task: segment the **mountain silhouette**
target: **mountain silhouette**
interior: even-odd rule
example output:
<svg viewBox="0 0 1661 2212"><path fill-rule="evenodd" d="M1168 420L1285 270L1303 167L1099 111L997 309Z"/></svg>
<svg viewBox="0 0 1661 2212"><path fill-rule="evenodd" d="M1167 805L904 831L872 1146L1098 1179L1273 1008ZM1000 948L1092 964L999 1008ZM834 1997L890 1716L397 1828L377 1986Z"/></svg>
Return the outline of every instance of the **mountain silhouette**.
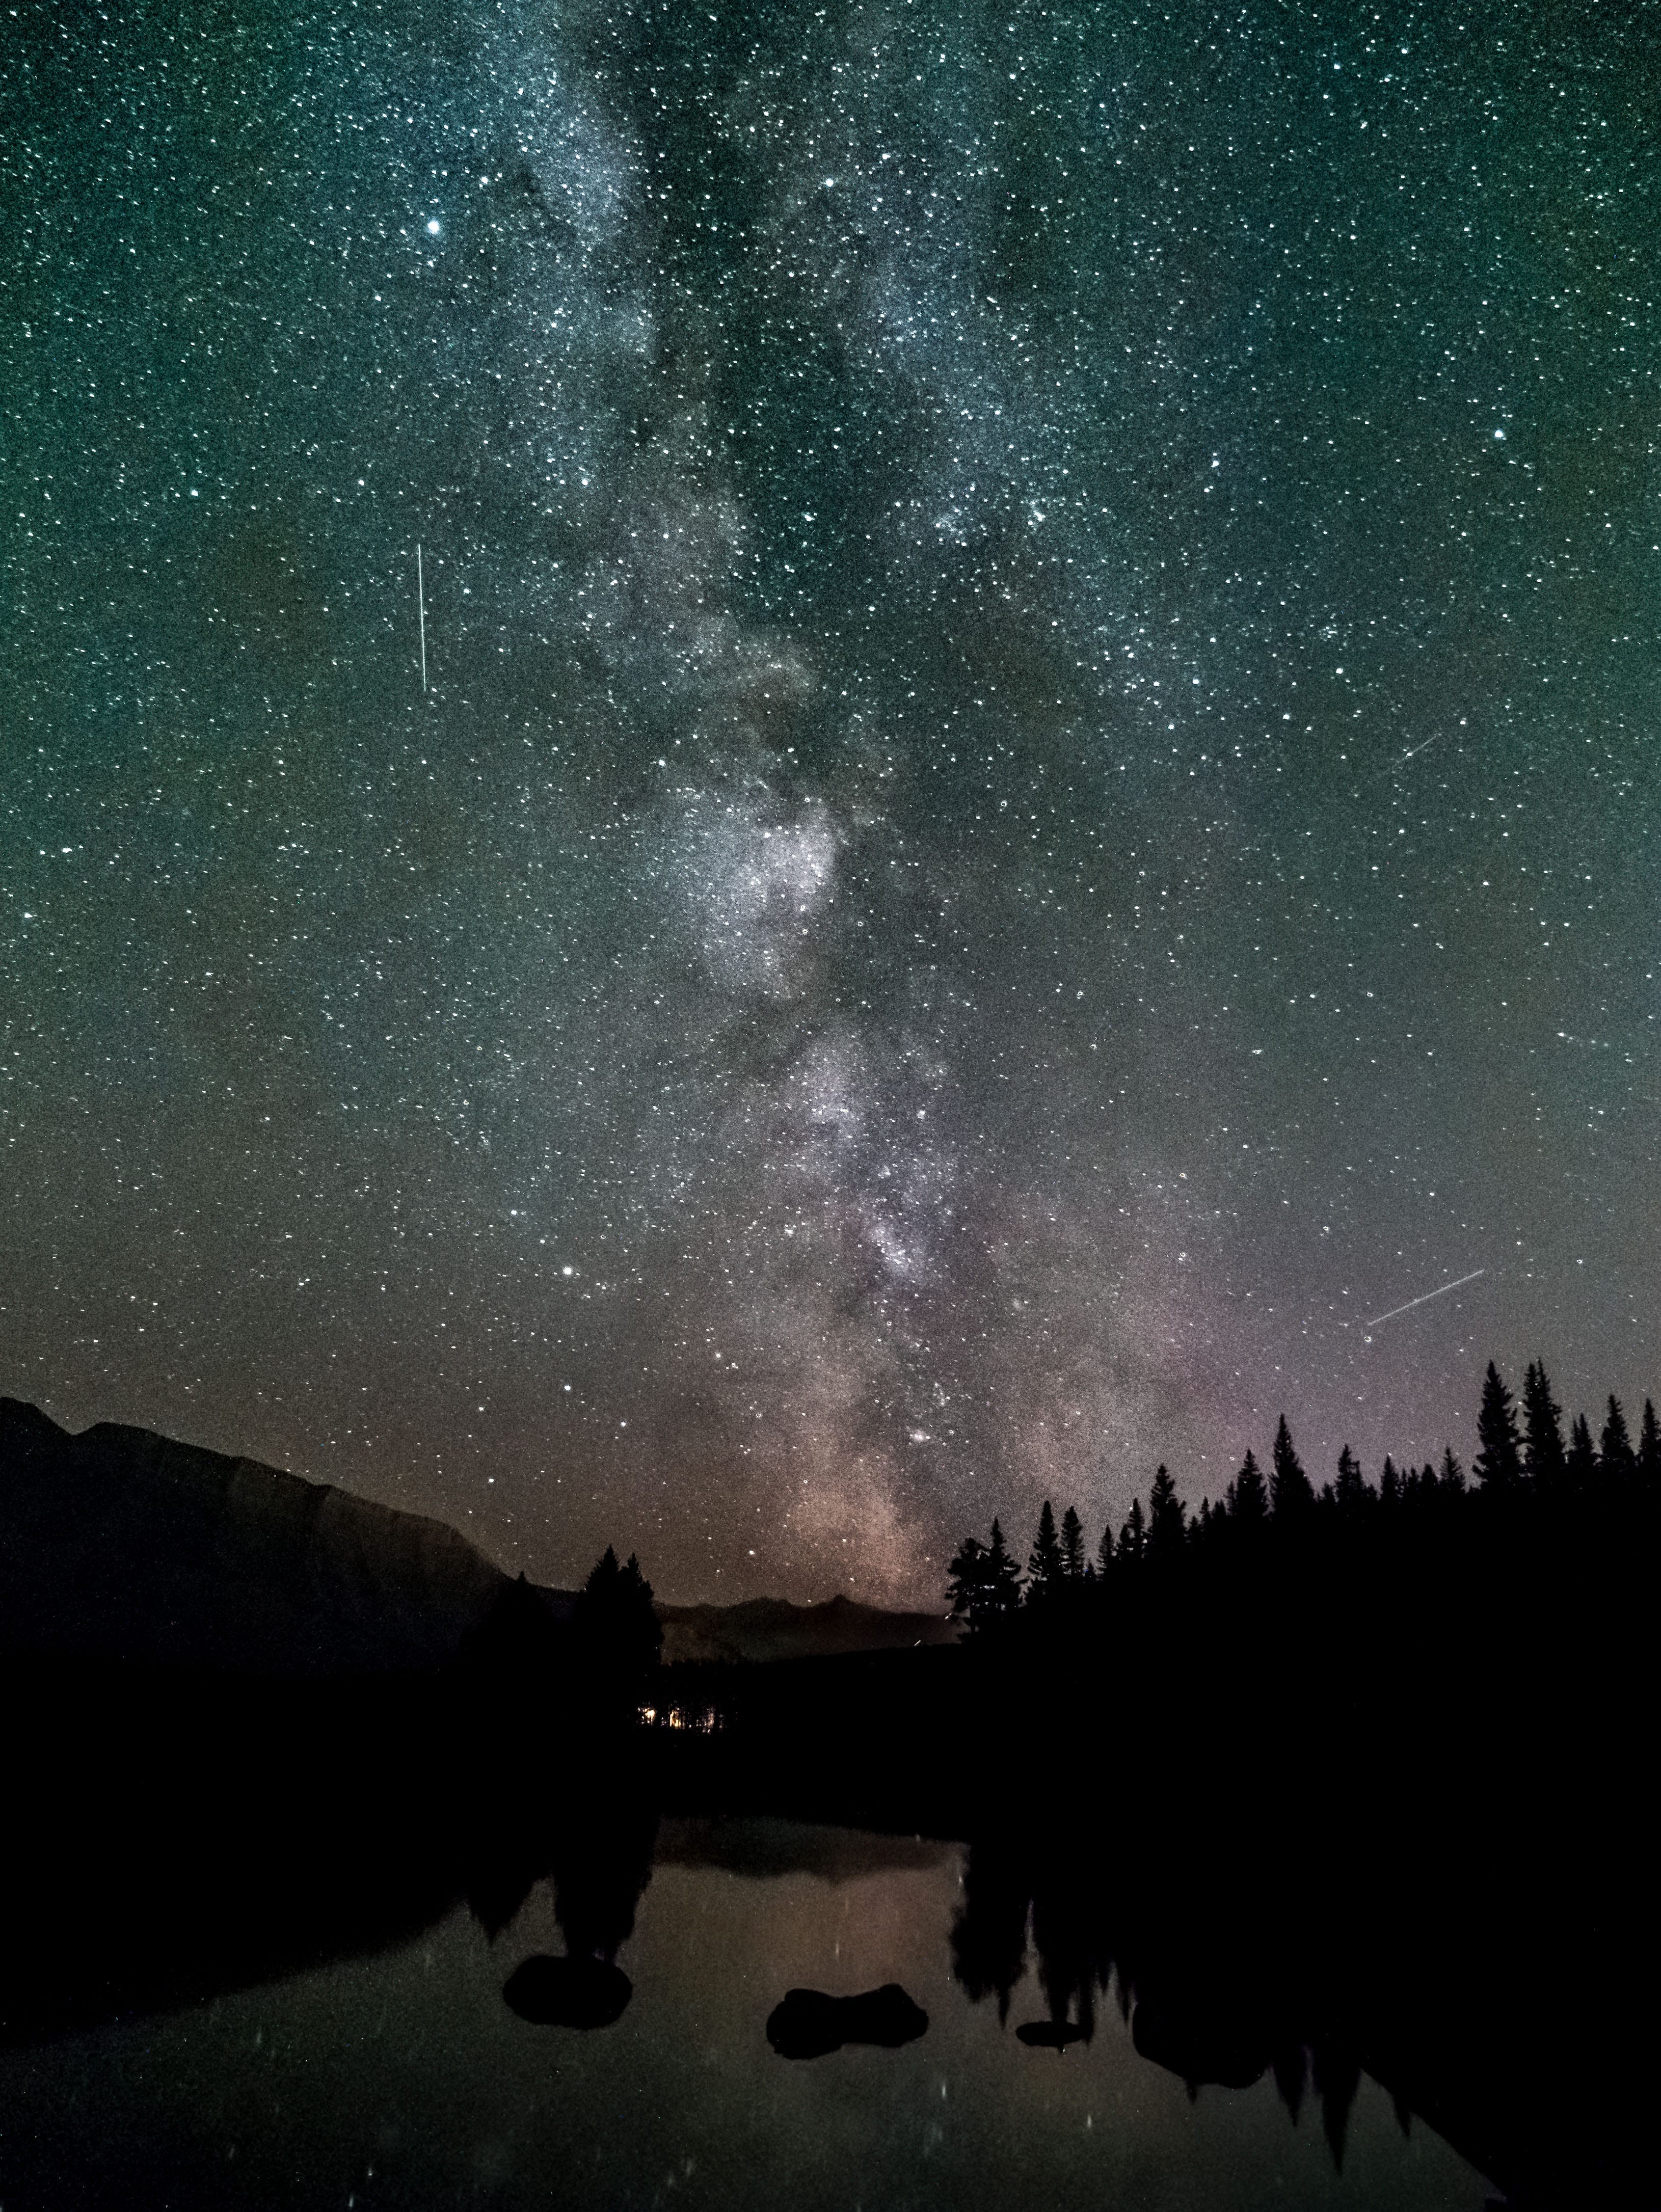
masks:
<svg viewBox="0 0 1661 2212"><path fill-rule="evenodd" d="M731 1605L658 1606L665 1635L663 1655L665 1663L757 1662L953 1643L956 1626L940 1613L886 1611L838 1595L824 1602L803 1606L783 1600L760 1597Z"/></svg>
<svg viewBox="0 0 1661 2212"><path fill-rule="evenodd" d="M140 1428L103 1423L71 1435L31 1404L0 1397L0 1640L9 1650L70 1657L205 1665L277 1679L435 1670L451 1661L500 1605L512 1581L452 1528L257 1462L169 1439Z"/></svg>

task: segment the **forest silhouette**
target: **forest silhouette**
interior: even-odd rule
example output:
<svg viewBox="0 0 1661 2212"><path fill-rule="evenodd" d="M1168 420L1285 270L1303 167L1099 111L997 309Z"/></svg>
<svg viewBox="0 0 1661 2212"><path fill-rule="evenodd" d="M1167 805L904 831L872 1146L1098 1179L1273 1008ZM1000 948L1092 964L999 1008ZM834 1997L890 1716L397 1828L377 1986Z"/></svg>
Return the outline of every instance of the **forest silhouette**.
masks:
<svg viewBox="0 0 1661 2212"><path fill-rule="evenodd" d="M1137 2050L1200 2093L1271 2077L1293 2117L1311 2103L1340 2161L1363 2072L1441 2131L1518 2203L1551 2203L1590 2177L1611 2202L1647 2202L1647 2049L1621 2022L1654 1963L1646 1748L1652 1730L1652 1585L1661 1437L1646 1401L1634 1442L1620 1404L1567 1425L1538 1360L1517 1400L1489 1366L1469 1475L1453 1456L1366 1475L1348 1448L1317 1487L1281 1420L1263 1467L1249 1454L1221 1500L1188 1510L1166 1468L1092 1550L1078 1510L1045 1504L1024 1564L996 1522L951 1563L958 1644L759 1663L663 1667L649 1583L609 1550L562 1613L525 1581L506 1584L453 1664L435 1674L294 1682L17 1653L9 1666L24 1921L0 2014L0 2040L27 2040L207 1996L327 1958L405 1941L465 1895L487 1930L506 1931L536 1881L551 1880L565 1955L520 1959L502 1994L520 2017L556 2029L605 2028L629 2006L626 1943L662 1814L797 1820L968 1844L951 1959L965 1997L996 2007L1020 2063L1060 2063L1116 2003ZM710 1733L636 1725L644 1698L719 1714ZM126 1842L123 1883L105 1880L110 1804L146 1808Z"/></svg>
<svg viewBox="0 0 1661 2212"><path fill-rule="evenodd" d="M1567 1435L1542 1360L1528 1366L1520 1406L1492 1362L1485 1372L1477 1423L1479 1449L1469 1479L1450 1446L1438 1462L1399 1467L1387 1455L1375 1487L1347 1443L1319 1491L1300 1462L1284 1414L1273 1437L1267 1476L1250 1449L1221 1499L1189 1512L1165 1464L1158 1467L1146 1500L1134 1499L1116 1537L1110 1522L1088 1559L1081 1519L1070 1504L1057 1524L1051 1502L1043 1502L1024 1575L995 1518L988 1541L965 1537L949 1565L951 1614L973 1640L1027 1639L1104 1626L1118 1610L1202 1589L1214 1597L1250 1585L1290 1597L1326 1584L1354 1597L1369 1584L1399 1587L1432 1565L1483 1576L1538 1547L1572 1540L1579 1549L1618 1544L1634 1514L1652 1510L1661 1489L1661 1425L1647 1397L1635 1446L1620 1400L1609 1396L1597 1447L1585 1416L1576 1417Z"/></svg>

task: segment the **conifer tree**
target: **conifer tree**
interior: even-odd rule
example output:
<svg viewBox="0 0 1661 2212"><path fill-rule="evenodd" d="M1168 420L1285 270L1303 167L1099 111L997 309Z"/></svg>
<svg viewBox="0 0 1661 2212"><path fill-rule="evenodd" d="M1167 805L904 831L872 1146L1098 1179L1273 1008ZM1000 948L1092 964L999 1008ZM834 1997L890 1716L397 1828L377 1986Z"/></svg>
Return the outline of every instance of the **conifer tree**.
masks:
<svg viewBox="0 0 1661 2212"><path fill-rule="evenodd" d="M1566 1453L1561 1428L1561 1409L1553 1399L1542 1359L1535 1359L1526 1371L1524 1395L1524 1466L1529 1477L1548 1486L1561 1484L1566 1474Z"/></svg>
<svg viewBox="0 0 1661 2212"><path fill-rule="evenodd" d="M1314 1503L1314 1490L1295 1453L1285 1414L1281 1415L1273 1446L1270 1490L1271 1511L1277 1523L1288 1524L1301 1517Z"/></svg>
<svg viewBox="0 0 1661 2212"><path fill-rule="evenodd" d="M1081 1522L1074 1508L1069 1505L1063 1514L1060 1532L1060 1547L1062 1577L1068 1581L1082 1581L1086 1571L1085 1542Z"/></svg>
<svg viewBox="0 0 1661 2212"><path fill-rule="evenodd" d="M1463 1493L1466 1487L1465 1474L1462 1465L1450 1446L1445 1447L1439 1475L1440 1487L1448 1493Z"/></svg>
<svg viewBox="0 0 1661 2212"><path fill-rule="evenodd" d="M1149 1557L1164 1561L1175 1559L1182 1552L1186 1534L1185 1507L1164 1463L1159 1464L1150 1491L1147 1521L1147 1547Z"/></svg>
<svg viewBox="0 0 1661 2212"><path fill-rule="evenodd" d="M572 1629L589 1658L612 1685L621 1688L648 1675L659 1662L663 1633L653 1604L653 1592L633 1553L623 1566L609 1545L579 1593L572 1613Z"/></svg>
<svg viewBox="0 0 1661 2212"><path fill-rule="evenodd" d="M1400 1475L1390 1455L1387 1454L1381 1470L1379 1501L1382 1507L1392 1510L1402 1503L1402 1487Z"/></svg>
<svg viewBox="0 0 1661 2212"><path fill-rule="evenodd" d="M1019 1569L1007 1549L999 1520L995 1517L986 1560L986 1571L989 1609L994 1617L1007 1617L1020 1607L1022 1590Z"/></svg>
<svg viewBox="0 0 1661 2212"><path fill-rule="evenodd" d="M1269 1492L1253 1454L1249 1449L1239 1473L1230 1486L1227 1496L1227 1509L1230 1519L1241 1528L1256 1528L1267 1522L1269 1513Z"/></svg>
<svg viewBox="0 0 1661 2212"><path fill-rule="evenodd" d="M1043 1603L1053 1597L1061 1587L1064 1573L1062 1554L1050 1500L1044 1500L1028 1563L1028 1581L1025 1600L1029 1606Z"/></svg>
<svg viewBox="0 0 1661 2212"><path fill-rule="evenodd" d="M1102 1583L1110 1577L1114 1557L1114 1542L1110 1522L1104 1528L1097 1550L1096 1559L1098 1580Z"/></svg>
<svg viewBox="0 0 1661 2212"><path fill-rule="evenodd" d="M1636 1472L1637 1461L1631 1443L1623 1410L1618 1399L1611 1394L1607 1401L1608 1410L1600 1440L1599 1460L1600 1471L1607 1477L1622 1478Z"/></svg>
<svg viewBox="0 0 1661 2212"><path fill-rule="evenodd" d="M1595 1480L1597 1469L1597 1455L1585 1415L1576 1416L1572 1426L1570 1442L1567 1455L1567 1467L1569 1481L1576 1488L1584 1489Z"/></svg>
<svg viewBox="0 0 1661 2212"><path fill-rule="evenodd" d="M1661 1429L1652 1401L1646 1396L1645 1402L1638 1453L1638 1470L1646 1482L1654 1483L1661 1480Z"/></svg>
<svg viewBox="0 0 1661 2212"><path fill-rule="evenodd" d="M991 1611L988 1604L987 1547L973 1535L965 1538L948 1566L949 1579L946 1594L950 1601L950 1617L963 1622L968 1633L972 1634L983 1626Z"/></svg>
<svg viewBox="0 0 1661 2212"><path fill-rule="evenodd" d="M1122 1528L1117 1547L1117 1557L1122 1560L1140 1560L1145 1553L1147 1534L1145 1520L1140 1501L1133 1498L1129 1515Z"/></svg>
<svg viewBox="0 0 1661 2212"><path fill-rule="evenodd" d="M1514 1489L1522 1478L1522 1462L1514 1401L1492 1360L1486 1371L1478 1420L1479 1451L1474 1468L1484 1489L1502 1492Z"/></svg>
<svg viewBox="0 0 1661 2212"><path fill-rule="evenodd" d="M1342 1449L1337 1466L1337 1476L1334 1495L1337 1505L1348 1514L1365 1508L1371 1501L1372 1494L1363 1478L1360 1463L1347 1443Z"/></svg>

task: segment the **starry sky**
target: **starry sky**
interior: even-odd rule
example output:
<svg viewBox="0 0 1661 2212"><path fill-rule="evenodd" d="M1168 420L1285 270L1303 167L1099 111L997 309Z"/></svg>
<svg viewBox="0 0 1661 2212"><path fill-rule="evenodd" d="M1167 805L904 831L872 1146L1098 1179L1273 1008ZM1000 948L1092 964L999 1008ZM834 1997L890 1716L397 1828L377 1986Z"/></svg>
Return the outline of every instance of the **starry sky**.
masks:
<svg viewBox="0 0 1661 2212"><path fill-rule="evenodd" d="M568 1582L612 1540L672 1598L829 1595L933 1602L955 1539L1001 1510L1024 1540L1042 1497L1116 1521L1161 1459L1197 1501L1286 1413L1317 1480L1348 1438L1365 1461L1471 1448L1481 1366L1543 1356L1570 1409L1659 1385L1661 643L1661 20L1639 9L830 0L411 0L25 8L0 48L0 1387L66 1421L134 1420L449 1518L510 1568Z"/></svg>

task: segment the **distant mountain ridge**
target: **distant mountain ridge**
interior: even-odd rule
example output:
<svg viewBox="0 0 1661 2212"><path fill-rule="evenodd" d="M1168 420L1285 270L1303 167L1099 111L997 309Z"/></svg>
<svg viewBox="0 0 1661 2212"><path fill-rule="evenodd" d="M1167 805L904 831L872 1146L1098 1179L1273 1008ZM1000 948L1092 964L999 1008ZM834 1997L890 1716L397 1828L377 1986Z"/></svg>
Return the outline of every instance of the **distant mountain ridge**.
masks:
<svg viewBox="0 0 1661 2212"><path fill-rule="evenodd" d="M0 1647L89 1657L198 1664L280 1678L435 1669L453 1659L512 1587L510 1578L450 1526L259 1463L167 1439L143 1429L103 1423L71 1435L31 1404L0 1397Z"/></svg>
<svg viewBox="0 0 1661 2212"><path fill-rule="evenodd" d="M540 1601L531 1612L559 1630L569 1623L577 1593L536 1585L520 1586L450 1525L244 1458L176 1441L138 1427L105 1423L71 1434L30 1403L0 1396L0 1650L215 1667L276 1679L434 1670L453 1661L486 1630L522 1617L528 1590ZM666 1662L751 1662L897 1649L954 1641L953 1626L938 1614L887 1611L839 1595L810 1606L764 1596L729 1605L658 1606Z"/></svg>
<svg viewBox="0 0 1661 2212"><path fill-rule="evenodd" d="M956 1626L942 1614L886 1610L840 1595L806 1605L763 1596L724 1606L710 1603L680 1606L658 1601L654 1608L665 1634L660 1656L665 1664L764 1663L782 1660L900 1649L956 1642ZM569 1620L578 1593L547 1586L532 1585L556 1624Z"/></svg>
<svg viewBox="0 0 1661 2212"><path fill-rule="evenodd" d="M884 1610L839 1595L819 1603L801 1606L782 1599L757 1598L723 1607L709 1604L680 1607L660 1604L657 1609L665 1638L662 1656L666 1662L769 1662L776 1660L905 1648L954 1642L955 1626L942 1614Z"/></svg>

